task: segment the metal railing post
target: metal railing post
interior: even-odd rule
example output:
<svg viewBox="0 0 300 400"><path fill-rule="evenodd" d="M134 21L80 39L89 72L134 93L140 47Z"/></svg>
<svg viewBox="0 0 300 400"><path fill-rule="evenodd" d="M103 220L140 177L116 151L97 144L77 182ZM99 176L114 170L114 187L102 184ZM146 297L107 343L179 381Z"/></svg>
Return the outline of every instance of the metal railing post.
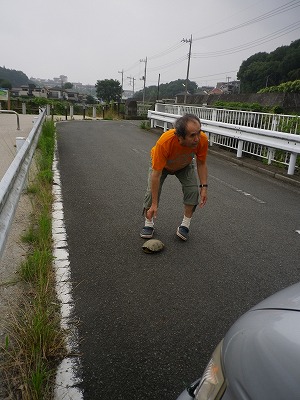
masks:
<svg viewBox="0 0 300 400"><path fill-rule="evenodd" d="M12 110L0 110L0 113L9 114L15 114L17 118L17 130L20 130L20 125L19 114L16 112Z"/></svg>
<svg viewBox="0 0 300 400"><path fill-rule="evenodd" d="M276 115L273 115L271 126L271 128L269 129L276 131L277 131L278 121L278 119Z"/></svg>
<svg viewBox="0 0 300 400"><path fill-rule="evenodd" d="M291 153L290 156L289 164L288 166L288 170L287 174L289 175L293 175L295 170L296 162L297 158L297 154L295 153Z"/></svg>
<svg viewBox="0 0 300 400"><path fill-rule="evenodd" d="M243 140L238 140L237 156L237 158L241 158L242 157L243 145Z"/></svg>
<svg viewBox="0 0 300 400"><path fill-rule="evenodd" d="M267 156L268 160L268 164L269 166L272 162L273 157L274 158L275 153L275 149L271 148L268 148L268 154Z"/></svg>
<svg viewBox="0 0 300 400"><path fill-rule="evenodd" d="M215 109L213 109L212 116L211 120L212 118L212 121L217 121L217 110Z"/></svg>
<svg viewBox="0 0 300 400"><path fill-rule="evenodd" d="M16 149L18 153L26 140L26 138L24 137L16 137Z"/></svg>
<svg viewBox="0 0 300 400"><path fill-rule="evenodd" d="M73 119L74 113L74 106L72 105L70 105L70 119Z"/></svg>

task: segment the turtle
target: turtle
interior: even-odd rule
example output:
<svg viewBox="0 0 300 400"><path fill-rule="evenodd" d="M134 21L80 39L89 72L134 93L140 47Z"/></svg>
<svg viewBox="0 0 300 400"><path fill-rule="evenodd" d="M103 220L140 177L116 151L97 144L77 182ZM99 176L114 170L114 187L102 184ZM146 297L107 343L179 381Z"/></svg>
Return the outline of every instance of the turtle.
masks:
<svg viewBox="0 0 300 400"><path fill-rule="evenodd" d="M164 246L164 245L160 240L156 239L151 239L147 241L142 245L142 248L145 253L154 253L163 250Z"/></svg>

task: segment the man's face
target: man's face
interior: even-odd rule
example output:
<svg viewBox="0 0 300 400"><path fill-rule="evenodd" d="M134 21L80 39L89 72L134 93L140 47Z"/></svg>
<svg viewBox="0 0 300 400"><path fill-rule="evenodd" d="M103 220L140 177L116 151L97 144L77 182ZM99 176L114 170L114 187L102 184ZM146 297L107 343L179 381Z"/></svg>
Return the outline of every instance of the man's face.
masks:
<svg viewBox="0 0 300 400"><path fill-rule="evenodd" d="M195 120L191 121L188 121L186 129L186 134L185 138L179 137L179 143L183 146L192 148L196 148L197 147L200 140L200 136L201 128L200 124Z"/></svg>

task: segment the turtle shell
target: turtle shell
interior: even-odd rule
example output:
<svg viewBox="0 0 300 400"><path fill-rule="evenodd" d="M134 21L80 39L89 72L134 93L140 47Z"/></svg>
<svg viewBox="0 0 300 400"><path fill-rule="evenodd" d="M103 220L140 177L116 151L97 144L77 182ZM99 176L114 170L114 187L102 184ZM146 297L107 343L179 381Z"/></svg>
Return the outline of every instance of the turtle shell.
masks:
<svg viewBox="0 0 300 400"><path fill-rule="evenodd" d="M145 253L153 253L161 251L164 247L164 245L160 240L156 239L151 239L147 241L142 245L142 248Z"/></svg>

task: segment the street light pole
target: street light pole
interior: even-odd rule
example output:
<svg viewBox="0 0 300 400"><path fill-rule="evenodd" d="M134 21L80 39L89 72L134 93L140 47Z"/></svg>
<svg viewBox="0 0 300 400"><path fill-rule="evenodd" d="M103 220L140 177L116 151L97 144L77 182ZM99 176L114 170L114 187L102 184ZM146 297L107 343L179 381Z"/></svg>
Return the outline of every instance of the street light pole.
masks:
<svg viewBox="0 0 300 400"><path fill-rule="evenodd" d="M185 89L184 104L186 104L187 97L188 85L189 76L190 62L191 54L192 38L192 34L190 38L191 39L182 39L182 42L189 43L190 43L189 47L188 62L187 69L187 73Z"/></svg>

